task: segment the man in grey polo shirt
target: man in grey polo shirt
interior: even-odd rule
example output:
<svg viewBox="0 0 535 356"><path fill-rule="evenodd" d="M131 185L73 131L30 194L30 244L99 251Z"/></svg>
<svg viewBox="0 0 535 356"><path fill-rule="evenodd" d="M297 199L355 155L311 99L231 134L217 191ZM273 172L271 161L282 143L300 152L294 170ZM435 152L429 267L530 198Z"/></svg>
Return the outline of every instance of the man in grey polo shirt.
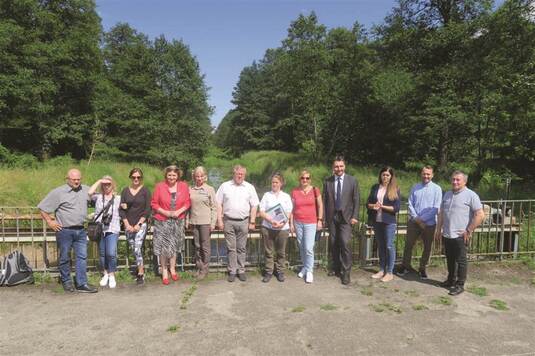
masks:
<svg viewBox="0 0 535 356"><path fill-rule="evenodd" d="M446 192L443 198L438 218L437 227L435 233L435 239L437 240L443 237L448 270L448 279L440 285L449 289L449 294L454 296L463 293L467 274L467 245L474 231L482 222L484 218L484 211L479 196L474 192L466 187L467 181L467 175L461 171L454 171L451 177L452 190Z"/></svg>
<svg viewBox="0 0 535 356"><path fill-rule="evenodd" d="M257 208L259 201L255 188L249 183L245 181L246 171L245 167L240 165L236 165L233 170L233 179L229 181L222 183L216 194L216 199L218 207L218 212L217 223L219 228L224 230L225 240L227 245L228 267L228 282L234 282L236 274L241 281L246 281L245 267L246 255L246 244L248 231L255 228L256 214Z"/></svg>
<svg viewBox="0 0 535 356"><path fill-rule="evenodd" d="M41 211L41 215L49 227L56 232L56 240L59 252L59 268L62 285L65 291L73 292L75 289L79 292L90 293L98 292L95 288L87 284L87 276L86 272L87 266L87 235L84 227L84 223L87 215L88 199L88 193L89 187L81 184L81 172L76 169L70 169L67 174L65 184L53 190L39 203L38 207ZM76 287L74 287L70 274L70 254L71 248L74 249L76 269ZM54 212L55 220L50 216Z"/></svg>

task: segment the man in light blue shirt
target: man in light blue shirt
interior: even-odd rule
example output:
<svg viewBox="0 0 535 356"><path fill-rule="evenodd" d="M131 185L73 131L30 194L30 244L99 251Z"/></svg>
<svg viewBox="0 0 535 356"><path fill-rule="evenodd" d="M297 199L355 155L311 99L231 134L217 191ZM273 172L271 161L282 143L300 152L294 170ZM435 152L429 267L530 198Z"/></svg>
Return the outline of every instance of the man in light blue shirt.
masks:
<svg viewBox="0 0 535 356"><path fill-rule="evenodd" d="M418 238L422 239L424 247L420 261L419 274L422 279L427 279L426 268L429 261L436 224L436 217L439 210L442 198L442 191L440 187L432 181L433 175L433 168L430 166L424 166L421 171L421 182L414 185L411 189L408 202L409 218L402 265L398 271L398 275L403 275L412 270L411 263L413 246Z"/></svg>

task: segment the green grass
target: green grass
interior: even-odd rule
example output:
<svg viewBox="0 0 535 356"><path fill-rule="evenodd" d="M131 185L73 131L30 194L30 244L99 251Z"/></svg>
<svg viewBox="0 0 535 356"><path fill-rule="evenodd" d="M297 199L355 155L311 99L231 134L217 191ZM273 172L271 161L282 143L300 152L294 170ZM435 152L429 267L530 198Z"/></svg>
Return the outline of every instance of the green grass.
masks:
<svg viewBox="0 0 535 356"><path fill-rule="evenodd" d="M34 283L37 287L38 286L45 284L49 284L55 281L49 273L41 272L34 272L33 275L34 279Z"/></svg>
<svg viewBox="0 0 535 356"><path fill-rule="evenodd" d="M324 304L320 305L320 310L325 311L333 311L339 308L337 306L333 304L327 303L328 304Z"/></svg>
<svg viewBox="0 0 535 356"><path fill-rule="evenodd" d="M184 291L182 293L182 297L180 303L180 309L187 309L187 305L193 295L197 289L197 286L195 282L192 285Z"/></svg>
<svg viewBox="0 0 535 356"><path fill-rule="evenodd" d="M438 304L445 305L449 306L453 304L453 301L451 297L447 296L440 296L433 301Z"/></svg>
<svg viewBox="0 0 535 356"><path fill-rule="evenodd" d="M304 306L300 305L298 306L297 306L291 309L291 312L295 313L299 313L304 312L306 308Z"/></svg>
<svg viewBox="0 0 535 356"><path fill-rule="evenodd" d="M370 307L376 312L391 311L401 315L402 311L402 310L400 306L393 304L385 302L377 304L370 304Z"/></svg>
<svg viewBox="0 0 535 356"><path fill-rule="evenodd" d="M419 294L416 290L412 289L408 290L405 290L403 293L408 296L411 297L418 297L419 295Z"/></svg>
<svg viewBox="0 0 535 356"><path fill-rule="evenodd" d="M372 289L368 287L365 287L361 289L361 294L367 296L372 296L373 294L373 293Z"/></svg>
<svg viewBox="0 0 535 356"><path fill-rule="evenodd" d="M506 302L496 299L494 299L490 301L489 304L492 308L503 311L510 309L507 306Z"/></svg>
<svg viewBox="0 0 535 356"><path fill-rule="evenodd" d="M489 295L488 292L488 291L485 287L477 286L473 285L475 286L470 286L466 289L467 291L480 297L484 297Z"/></svg>
<svg viewBox="0 0 535 356"><path fill-rule="evenodd" d="M167 329L166 331L171 333L175 333L179 331L180 330L180 326L176 324L174 325L170 325Z"/></svg>
<svg viewBox="0 0 535 356"><path fill-rule="evenodd" d="M412 309L416 311L428 310L429 309L426 305L422 304L416 304L412 306Z"/></svg>

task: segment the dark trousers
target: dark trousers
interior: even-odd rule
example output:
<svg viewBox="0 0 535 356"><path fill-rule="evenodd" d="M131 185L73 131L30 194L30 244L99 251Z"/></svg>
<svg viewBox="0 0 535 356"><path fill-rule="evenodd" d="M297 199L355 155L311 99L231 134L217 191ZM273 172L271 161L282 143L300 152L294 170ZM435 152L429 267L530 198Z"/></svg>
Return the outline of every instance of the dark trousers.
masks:
<svg viewBox="0 0 535 356"><path fill-rule="evenodd" d="M453 238L455 239L443 237L446 255L448 272L448 281L453 282L463 287L466 280L467 274L467 249L463 237Z"/></svg>
<svg viewBox="0 0 535 356"><path fill-rule="evenodd" d="M266 274L273 274L273 272L281 272L284 270L286 263L286 246L289 234L288 230L273 230L262 226L261 230L263 238L265 253L265 270Z"/></svg>
<svg viewBox="0 0 535 356"><path fill-rule="evenodd" d="M329 223L329 232L330 236L329 241L329 245L331 253L332 265L332 271L343 274L350 272L352 264L352 252L351 248L352 228L351 224L347 223L344 219L340 212L336 212L333 221Z"/></svg>
<svg viewBox="0 0 535 356"><path fill-rule="evenodd" d="M209 267L211 248L210 225L192 225L194 242L195 248L195 257L196 267L199 272L203 274L208 273Z"/></svg>
<svg viewBox="0 0 535 356"><path fill-rule="evenodd" d="M406 269L411 267L412 251L414 245L417 239L421 237L424 246L422 255L420 261L420 270L424 270L428 263L430 258L433 240L436 225L426 226L423 230L415 221L409 220L407 228L407 232L403 256L403 265Z"/></svg>

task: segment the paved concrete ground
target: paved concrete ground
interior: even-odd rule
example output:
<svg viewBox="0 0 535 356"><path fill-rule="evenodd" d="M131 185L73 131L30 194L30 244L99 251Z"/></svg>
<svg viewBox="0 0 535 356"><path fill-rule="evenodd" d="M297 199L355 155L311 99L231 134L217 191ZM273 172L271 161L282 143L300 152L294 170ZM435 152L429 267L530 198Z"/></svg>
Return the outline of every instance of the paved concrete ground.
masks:
<svg viewBox="0 0 535 356"><path fill-rule="evenodd" d="M116 290L105 289L94 295L66 294L58 291L58 285L25 286L0 289L0 353L4 355L29 354L47 355L56 354L102 354L251 355L535 355L535 297L534 274L522 265L489 264L470 267L468 286L486 287L488 296L480 296L467 292L455 298L446 298L446 291L432 284L445 277L444 268L430 269L430 281L422 284L414 275L386 284L370 280L370 271L355 270L350 287L342 286L337 279L318 272L314 284L307 285L293 274L289 275L286 282L280 283L274 279L268 284L261 283L259 275L249 275L249 281L230 283L221 278L195 283L183 280L166 287L155 281L141 287L131 284L120 284ZM488 304L495 299L505 302L508 310L496 310Z"/></svg>

